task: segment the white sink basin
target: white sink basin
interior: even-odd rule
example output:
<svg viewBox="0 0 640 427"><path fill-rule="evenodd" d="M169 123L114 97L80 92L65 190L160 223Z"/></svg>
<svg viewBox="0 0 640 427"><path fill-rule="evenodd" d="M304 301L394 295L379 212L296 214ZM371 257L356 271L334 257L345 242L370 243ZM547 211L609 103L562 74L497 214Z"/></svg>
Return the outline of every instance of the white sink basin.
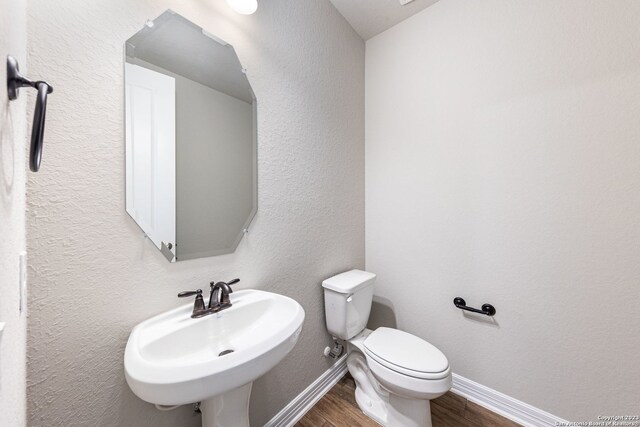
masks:
<svg viewBox="0 0 640 427"><path fill-rule="evenodd" d="M190 318L193 307L191 303L151 318L134 327L127 343L124 359L126 380L133 392L147 402L164 405L176 405L203 402L203 425L209 425L204 419L212 416L206 412L216 412L216 425L225 425L220 416L221 407L231 408L239 405L244 414L226 414L235 425L244 425L239 420L246 416L251 383L278 364L293 348L299 336L304 318L304 309L295 300L277 294L256 290L236 291L230 295L232 306L218 313L195 319ZM246 400L246 408L239 400ZM219 355L229 350L234 352ZM226 395L223 406L221 400Z"/></svg>

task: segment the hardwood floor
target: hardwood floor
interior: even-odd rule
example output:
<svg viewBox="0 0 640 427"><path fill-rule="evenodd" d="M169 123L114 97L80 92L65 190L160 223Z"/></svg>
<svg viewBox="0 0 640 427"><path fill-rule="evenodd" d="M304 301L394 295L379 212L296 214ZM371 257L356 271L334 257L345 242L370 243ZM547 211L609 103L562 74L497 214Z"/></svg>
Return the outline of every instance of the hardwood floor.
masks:
<svg viewBox="0 0 640 427"><path fill-rule="evenodd" d="M355 384L353 379L348 373L297 423L295 427L380 427L377 423L362 413L355 400ZM515 427L519 425L472 402L454 393L449 392L439 398L431 401L432 421L434 427Z"/></svg>

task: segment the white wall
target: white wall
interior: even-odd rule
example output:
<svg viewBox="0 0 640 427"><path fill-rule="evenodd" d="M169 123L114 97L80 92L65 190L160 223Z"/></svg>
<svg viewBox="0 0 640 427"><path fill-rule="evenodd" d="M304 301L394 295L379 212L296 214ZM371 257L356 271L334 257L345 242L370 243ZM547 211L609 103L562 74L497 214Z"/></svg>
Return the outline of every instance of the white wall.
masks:
<svg viewBox="0 0 640 427"><path fill-rule="evenodd" d="M640 51L640 1L568 0L506 1L444 0L367 42L366 79L366 268L378 274L377 294L391 301L400 327L427 339L445 352L455 372L566 419L583 420L605 414L640 414L639 312L640 290ZM451 302L458 295L475 307L489 301L498 309L494 320L463 315Z"/></svg>
<svg viewBox="0 0 640 427"><path fill-rule="evenodd" d="M122 357L130 329L141 320L184 303L176 298L177 291L208 286L209 281L241 277L239 288L258 288L288 295L299 301L307 312L303 332L295 349L278 367L254 384L251 408L252 425L260 426L327 369L330 363L321 354L330 339L325 329L321 280L345 269L364 266L364 44L327 0L263 1L256 15L245 17L231 12L223 0L192 1L158 0L117 0L105 2L29 0L29 71L52 82L55 88L48 105L47 137L41 171L29 177L28 243L31 254L31 312L29 322L29 424L35 426L198 426L200 418L191 416L190 407L164 414L135 397L125 384ZM124 212L123 41L169 7L235 46L259 101L258 118L259 210L249 233L234 254L169 264Z"/></svg>
<svg viewBox="0 0 640 427"><path fill-rule="evenodd" d="M17 59L23 73L27 73L26 52L26 2L22 0L0 0L0 193L0 323L6 323L0 342L0 426L20 427L26 425L26 313L19 314L19 253L25 250L25 158L27 89L22 89L17 100L9 102L6 89L6 55L10 54Z"/></svg>

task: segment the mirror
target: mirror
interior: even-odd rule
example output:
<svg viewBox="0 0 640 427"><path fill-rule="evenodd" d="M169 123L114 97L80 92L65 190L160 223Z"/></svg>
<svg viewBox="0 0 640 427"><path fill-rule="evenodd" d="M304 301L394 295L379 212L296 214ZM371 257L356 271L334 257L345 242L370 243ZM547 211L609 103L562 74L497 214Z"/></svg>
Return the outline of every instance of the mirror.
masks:
<svg viewBox="0 0 640 427"><path fill-rule="evenodd" d="M257 210L257 143L256 98L233 47L169 9L153 21L148 21L142 29L125 42L126 211L168 260L172 262L230 253L235 251Z"/></svg>

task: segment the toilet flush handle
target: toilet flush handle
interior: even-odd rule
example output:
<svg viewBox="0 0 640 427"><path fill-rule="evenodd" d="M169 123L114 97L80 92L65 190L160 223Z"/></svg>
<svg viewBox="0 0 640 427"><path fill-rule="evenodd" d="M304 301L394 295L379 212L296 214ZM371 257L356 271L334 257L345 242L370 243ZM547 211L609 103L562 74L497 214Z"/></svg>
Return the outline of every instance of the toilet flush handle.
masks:
<svg viewBox="0 0 640 427"><path fill-rule="evenodd" d="M351 294L347 296L346 301L348 303L352 302L353 298L353 294Z"/></svg>

